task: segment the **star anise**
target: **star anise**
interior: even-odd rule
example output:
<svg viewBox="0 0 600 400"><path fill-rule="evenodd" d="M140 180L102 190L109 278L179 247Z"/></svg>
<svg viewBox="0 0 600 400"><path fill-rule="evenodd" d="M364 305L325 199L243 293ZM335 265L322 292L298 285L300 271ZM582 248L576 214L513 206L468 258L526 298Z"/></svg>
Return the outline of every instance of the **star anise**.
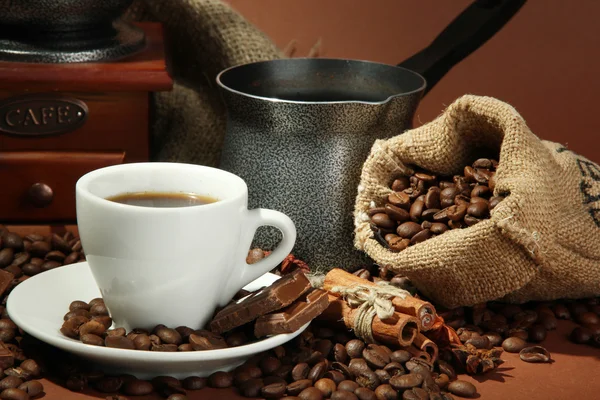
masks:
<svg viewBox="0 0 600 400"><path fill-rule="evenodd" d="M478 349L469 343L469 344L459 346L457 345L453 345L452 351L456 365L463 368L468 375L476 375L483 374L496 368L504 362L500 357L503 351L497 347L489 350L485 349Z"/></svg>

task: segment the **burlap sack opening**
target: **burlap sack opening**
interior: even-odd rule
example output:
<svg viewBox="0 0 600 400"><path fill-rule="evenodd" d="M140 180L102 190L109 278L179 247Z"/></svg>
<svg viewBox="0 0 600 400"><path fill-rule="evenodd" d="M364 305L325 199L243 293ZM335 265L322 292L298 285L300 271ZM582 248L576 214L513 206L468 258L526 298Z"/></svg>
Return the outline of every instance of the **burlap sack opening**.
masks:
<svg viewBox="0 0 600 400"><path fill-rule="evenodd" d="M498 299L514 302L595 296L600 293L600 167L558 144L541 140L529 130L524 120L512 106L493 98L468 95L457 100L432 122L387 140L377 140L363 168L355 206L355 246L364 251L378 264L410 278L420 290L438 304L448 307L473 304ZM373 238L366 213L372 202L381 206L390 192L389 185L395 177L411 173L409 165L419 166L441 175L455 175L476 159L490 153L499 159L494 194L508 196L492 212L490 218L466 229L452 230L397 253L385 249Z"/></svg>

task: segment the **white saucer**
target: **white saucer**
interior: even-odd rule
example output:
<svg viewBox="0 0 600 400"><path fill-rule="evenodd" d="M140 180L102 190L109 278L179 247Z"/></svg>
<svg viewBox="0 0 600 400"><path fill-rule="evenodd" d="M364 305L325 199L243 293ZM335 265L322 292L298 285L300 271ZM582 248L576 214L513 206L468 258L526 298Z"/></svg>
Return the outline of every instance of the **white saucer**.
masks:
<svg viewBox="0 0 600 400"><path fill-rule="evenodd" d="M229 371L241 364L253 355L273 348L291 340L307 328L308 323L294 333L276 335L254 343L237 347L217 350L182 352L159 352L117 349L83 344L79 341L65 337L60 331L64 315L67 311L70 303L75 300L87 301L101 296L86 261L54 269L32 277L18 285L9 295L7 309L12 320L27 333L47 343L97 363L106 373L123 373L132 374L141 379L147 379L161 375L170 375L181 379L191 375L206 376L216 371ZM276 275L267 273L245 287L246 290L253 291L269 285L280 278Z"/></svg>

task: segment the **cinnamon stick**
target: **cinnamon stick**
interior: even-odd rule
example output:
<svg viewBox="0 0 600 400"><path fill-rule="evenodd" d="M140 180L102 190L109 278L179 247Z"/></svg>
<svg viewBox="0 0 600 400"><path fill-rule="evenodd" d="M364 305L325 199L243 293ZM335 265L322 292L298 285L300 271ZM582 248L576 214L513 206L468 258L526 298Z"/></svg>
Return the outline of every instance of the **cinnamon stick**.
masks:
<svg viewBox="0 0 600 400"><path fill-rule="evenodd" d="M404 298L396 297L392 299L392 304L397 312L417 317L420 330L427 331L433 327L436 317L436 313L435 309L431 303L421 300L411 296ZM335 287L352 287L360 285L376 287L376 284L338 268L334 268L325 277L323 288L331 293L331 290ZM341 295L333 292L337 296Z"/></svg>
<svg viewBox="0 0 600 400"><path fill-rule="evenodd" d="M372 331L372 335L375 340L381 343L393 345L408 346L411 344L418 333L418 322L415 317L395 312L391 318L383 320L376 316L373 319L371 327ZM329 299L330 303L328 307L318 318L318 319L343 326L352 329L354 325L354 321L357 315L358 310L352 308L343 300L329 293Z"/></svg>
<svg viewBox="0 0 600 400"><path fill-rule="evenodd" d="M430 355L431 361L432 363L436 361L438 357L439 350L437 344L431 340L421 333L416 335L416 336L412 344L420 350Z"/></svg>
<svg viewBox="0 0 600 400"><path fill-rule="evenodd" d="M405 350L409 351L413 356L414 357L420 358L428 362L431 362L431 355L428 353L414 346L414 343L413 345L406 347Z"/></svg>

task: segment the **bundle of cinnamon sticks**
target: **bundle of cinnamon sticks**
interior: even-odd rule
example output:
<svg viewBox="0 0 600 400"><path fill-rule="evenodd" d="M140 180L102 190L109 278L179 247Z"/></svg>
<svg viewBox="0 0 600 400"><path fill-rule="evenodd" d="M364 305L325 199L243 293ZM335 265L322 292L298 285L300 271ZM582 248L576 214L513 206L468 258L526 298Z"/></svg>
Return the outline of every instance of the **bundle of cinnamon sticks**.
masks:
<svg viewBox="0 0 600 400"><path fill-rule="evenodd" d="M371 325L372 338L376 341L385 344L406 349L412 353L415 357L419 357L431 362L436 361L438 354L438 345L421 332L429 331L438 326L441 318L437 316L436 311L432 304L407 294L389 299L394 308L393 313L390 318L380 319L377 315L373 319ZM341 289L362 288L366 290L373 288L377 290L377 284L340 269L332 269L325 277L322 288L328 291L330 304L326 311L318 318L329 323L341 325L352 330L359 312L359 307L353 307L346 300Z"/></svg>

